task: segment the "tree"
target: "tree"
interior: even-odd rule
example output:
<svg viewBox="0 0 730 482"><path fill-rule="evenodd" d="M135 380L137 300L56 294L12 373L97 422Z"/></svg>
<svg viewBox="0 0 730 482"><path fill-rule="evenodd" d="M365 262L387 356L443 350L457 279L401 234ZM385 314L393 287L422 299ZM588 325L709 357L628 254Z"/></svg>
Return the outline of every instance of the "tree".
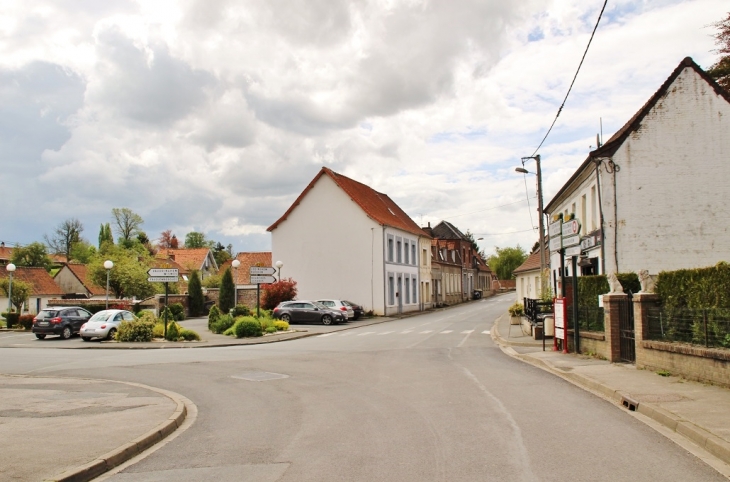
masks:
<svg viewBox="0 0 730 482"><path fill-rule="evenodd" d="M100 231L98 239L98 246L100 250L104 242L113 244L114 242L110 225L108 222L106 225L102 224L100 228Z"/></svg>
<svg viewBox="0 0 730 482"><path fill-rule="evenodd" d="M280 302L293 300L297 294L297 282L290 278L289 278L267 285L264 290L264 294L262 302L262 307L265 309L270 310L276 307Z"/></svg>
<svg viewBox="0 0 730 482"><path fill-rule="evenodd" d="M33 290L33 284L20 280L14 279L12 283L11 303L16 308L16 312L20 313L23 304L27 301ZM1 290L7 299L10 286L9 278L2 278L0 281L0 292Z"/></svg>
<svg viewBox="0 0 730 482"><path fill-rule="evenodd" d="M35 242L23 247L21 247L16 245L11 256L11 262L17 266L34 267L42 267L49 271L53 261L49 258L45 245L39 242Z"/></svg>
<svg viewBox="0 0 730 482"><path fill-rule="evenodd" d="M495 247L496 255L492 255L488 257L487 262L488 266L495 272L500 280L507 280L512 279L513 271L523 263L526 259L527 255L523 249L518 245L515 247L509 247L503 248Z"/></svg>
<svg viewBox="0 0 730 482"><path fill-rule="evenodd" d="M152 259L142 246L141 252L126 249L120 246L108 244L104 244L104 249L99 252L89 264L88 270L89 276L94 283L100 286L106 286L107 272L103 265L105 260L110 260L115 264L109 272L109 288L117 298L147 298L155 293L155 287L147 281L148 276L147 271L152 266Z"/></svg>
<svg viewBox="0 0 730 482"><path fill-rule="evenodd" d="M715 39L715 43L720 47L714 51L722 55L719 60L706 71L719 85L730 91L730 11L725 19L713 24L719 31L714 35Z"/></svg>
<svg viewBox="0 0 730 482"><path fill-rule="evenodd" d="M222 275L218 274L214 274L205 277L202 282L202 286L206 288L212 288L219 289L221 285Z"/></svg>
<svg viewBox="0 0 730 482"><path fill-rule="evenodd" d="M470 242L474 251L474 253L476 253L483 258L485 257L483 252L481 251L480 250L478 245L475 239L473 234L468 230L465 234L466 239Z"/></svg>
<svg viewBox="0 0 730 482"><path fill-rule="evenodd" d="M219 302L218 304L222 313L228 313L235 305L235 286L230 267L223 273L219 294Z"/></svg>
<svg viewBox="0 0 730 482"><path fill-rule="evenodd" d="M220 266L232 257L229 252L228 249L219 242L213 247L213 255L216 262L218 266Z"/></svg>
<svg viewBox="0 0 730 482"><path fill-rule="evenodd" d="M50 250L54 253L63 253L69 261L71 257L71 252L73 245L81 240L81 234L84 229L82 224L77 218L69 218L61 223L54 231L51 236L44 235L44 239Z"/></svg>
<svg viewBox="0 0 730 482"><path fill-rule="evenodd" d="M81 241L74 243L71 249L69 261L75 261L84 264L88 264L97 252L96 248L86 241L82 239Z"/></svg>
<svg viewBox="0 0 730 482"><path fill-rule="evenodd" d="M116 226L115 226L120 242L130 240L139 231L141 226L144 222L141 216L135 213L130 208L113 208L112 211Z"/></svg>
<svg viewBox="0 0 730 482"><path fill-rule="evenodd" d="M199 316L204 313L205 299L202 290L201 282L199 274L197 270L193 270L190 274L190 280L188 284L188 293L190 298L189 303L189 308L191 316Z"/></svg>
<svg viewBox="0 0 730 482"><path fill-rule="evenodd" d="M185 248L190 249L212 247L210 245L211 243L206 238L205 234L200 232L191 232L186 234L185 239Z"/></svg>
<svg viewBox="0 0 730 482"><path fill-rule="evenodd" d="M175 237L171 230L168 229L162 232L158 241L157 246L160 249L169 249L173 247L172 244L174 236Z"/></svg>

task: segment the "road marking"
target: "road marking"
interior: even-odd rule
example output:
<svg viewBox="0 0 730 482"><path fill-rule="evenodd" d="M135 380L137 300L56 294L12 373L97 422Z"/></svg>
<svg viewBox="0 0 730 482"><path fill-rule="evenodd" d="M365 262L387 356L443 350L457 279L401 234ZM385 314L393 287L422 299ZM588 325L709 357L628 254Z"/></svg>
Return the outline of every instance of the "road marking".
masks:
<svg viewBox="0 0 730 482"><path fill-rule="evenodd" d="M414 330L404 330L406 331L402 331L401 334L405 334L410 333Z"/></svg>
<svg viewBox="0 0 730 482"><path fill-rule="evenodd" d="M483 330L482 334L490 335L490 331L488 330L484 331Z"/></svg>
<svg viewBox="0 0 730 482"><path fill-rule="evenodd" d="M462 331L461 334L468 334L473 333L474 330L464 330L466 331Z"/></svg>
<svg viewBox="0 0 730 482"><path fill-rule="evenodd" d="M343 333L339 336L348 336L352 334L351 332L345 332L347 333Z"/></svg>
<svg viewBox="0 0 730 482"><path fill-rule="evenodd" d="M420 334L426 334L431 333L434 331L432 330L428 330L420 332Z"/></svg>
<svg viewBox="0 0 730 482"><path fill-rule="evenodd" d="M359 334L357 335L359 336L363 336L375 333L377 332L364 332Z"/></svg>
<svg viewBox="0 0 730 482"><path fill-rule="evenodd" d="M393 331L388 331L386 332L382 332L378 334L380 335L385 335L390 334L395 332Z"/></svg>
<svg viewBox="0 0 730 482"><path fill-rule="evenodd" d="M336 334L334 333L325 333L327 334L322 334L317 337L326 337L331 336Z"/></svg>
<svg viewBox="0 0 730 482"><path fill-rule="evenodd" d="M444 330L446 331L442 331L439 333L444 334L448 334L453 332L453 330Z"/></svg>

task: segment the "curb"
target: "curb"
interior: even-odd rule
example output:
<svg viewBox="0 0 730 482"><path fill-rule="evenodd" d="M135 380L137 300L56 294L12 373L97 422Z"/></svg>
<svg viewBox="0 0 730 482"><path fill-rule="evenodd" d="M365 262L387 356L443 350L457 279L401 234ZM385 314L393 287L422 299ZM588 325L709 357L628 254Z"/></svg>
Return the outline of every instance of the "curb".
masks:
<svg viewBox="0 0 730 482"><path fill-rule="evenodd" d="M84 379L87 380L120 383L150 390L166 396L176 403L176 409L166 420L145 434L99 457L93 461L83 465L66 471L52 478L46 480L46 482L88 482L138 455L166 438L181 426L187 417L187 409L183 397L177 393L137 383L95 379Z"/></svg>
<svg viewBox="0 0 730 482"><path fill-rule="evenodd" d="M630 396L617 389L613 389L593 379L571 372L563 372L545 361L521 354L510 348L508 343L500 336L497 328L498 318L492 331L495 342L499 344L503 352L528 364L544 370L569 382L578 387L595 394L623 408L625 400L634 405L634 410L687 439L730 466L730 442L726 441L689 421L682 418L649 402L638 403L633 401Z"/></svg>

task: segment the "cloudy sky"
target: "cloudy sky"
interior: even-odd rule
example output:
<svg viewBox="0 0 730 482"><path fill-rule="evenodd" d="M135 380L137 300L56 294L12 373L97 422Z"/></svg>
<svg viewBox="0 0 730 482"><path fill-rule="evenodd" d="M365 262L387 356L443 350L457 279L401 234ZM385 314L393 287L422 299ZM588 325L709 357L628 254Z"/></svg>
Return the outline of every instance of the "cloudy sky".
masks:
<svg viewBox="0 0 730 482"><path fill-rule="evenodd" d="M142 216L150 239L169 228L181 238L193 229L240 251L270 250L268 227L280 216L323 165L388 194L420 225L445 219L476 235L483 250L519 244L529 249L536 240L535 178L514 173L521 157L533 155L562 102L603 4L602 0L360 0L154 0L4 0L0 5L0 239L9 245L40 241L65 219L78 218L85 225L84 237L95 244L100 223L111 222L111 208L128 207ZM546 204L595 146L601 123L605 140L633 115L687 55L706 68L716 60L710 24L724 18L730 8L726 0L610 0L577 81L553 132L541 149Z"/></svg>

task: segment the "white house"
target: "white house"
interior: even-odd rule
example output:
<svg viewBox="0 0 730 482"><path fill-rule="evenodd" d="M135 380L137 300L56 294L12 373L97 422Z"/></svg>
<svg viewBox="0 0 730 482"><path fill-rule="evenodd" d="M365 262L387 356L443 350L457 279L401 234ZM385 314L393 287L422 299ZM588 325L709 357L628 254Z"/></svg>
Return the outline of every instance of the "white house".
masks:
<svg viewBox="0 0 730 482"><path fill-rule="evenodd" d="M36 314L41 310L47 307L50 300L60 298L64 293L45 269L40 267L24 267L18 266L13 274L13 282L21 281L30 284L32 287L31 293L23 306L23 313ZM3 294L0 298L0 310L7 311L9 299ZM4 267L0 272L0 278L9 278L9 274Z"/></svg>
<svg viewBox="0 0 730 482"><path fill-rule="evenodd" d="M538 248L535 252L531 253L523 263L513 271L516 282L516 300L521 303L525 297L534 299L541 298L542 292L540 270L540 251Z"/></svg>
<svg viewBox="0 0 730 482"><path fill-rule="evenodd" d="M363 184L323 167L281 218L268 228L272 235L272 259L281 260L286 268L286 276L298 281L298 299L334 298L350 300L379 315L388 315L421 309L421 295L419 257L423 245L421 238L430 239L386 194L380 193Z"/></svg>
<svg viewBox="0 0 730 482"><path fill-rule="evenodd" d="M685 58L660 88L636 114L602 146L593 151L544 209L548 216L574 214L581 224L583 255L579 274L605 274L613 272L638 272L644 268L654 275L660 271L709 266L730 258L730 203L726 202L730 172L730 94L717 85L691 58ZM551 270L556 273L560 265L560 256L551 252Z"/></svg>

